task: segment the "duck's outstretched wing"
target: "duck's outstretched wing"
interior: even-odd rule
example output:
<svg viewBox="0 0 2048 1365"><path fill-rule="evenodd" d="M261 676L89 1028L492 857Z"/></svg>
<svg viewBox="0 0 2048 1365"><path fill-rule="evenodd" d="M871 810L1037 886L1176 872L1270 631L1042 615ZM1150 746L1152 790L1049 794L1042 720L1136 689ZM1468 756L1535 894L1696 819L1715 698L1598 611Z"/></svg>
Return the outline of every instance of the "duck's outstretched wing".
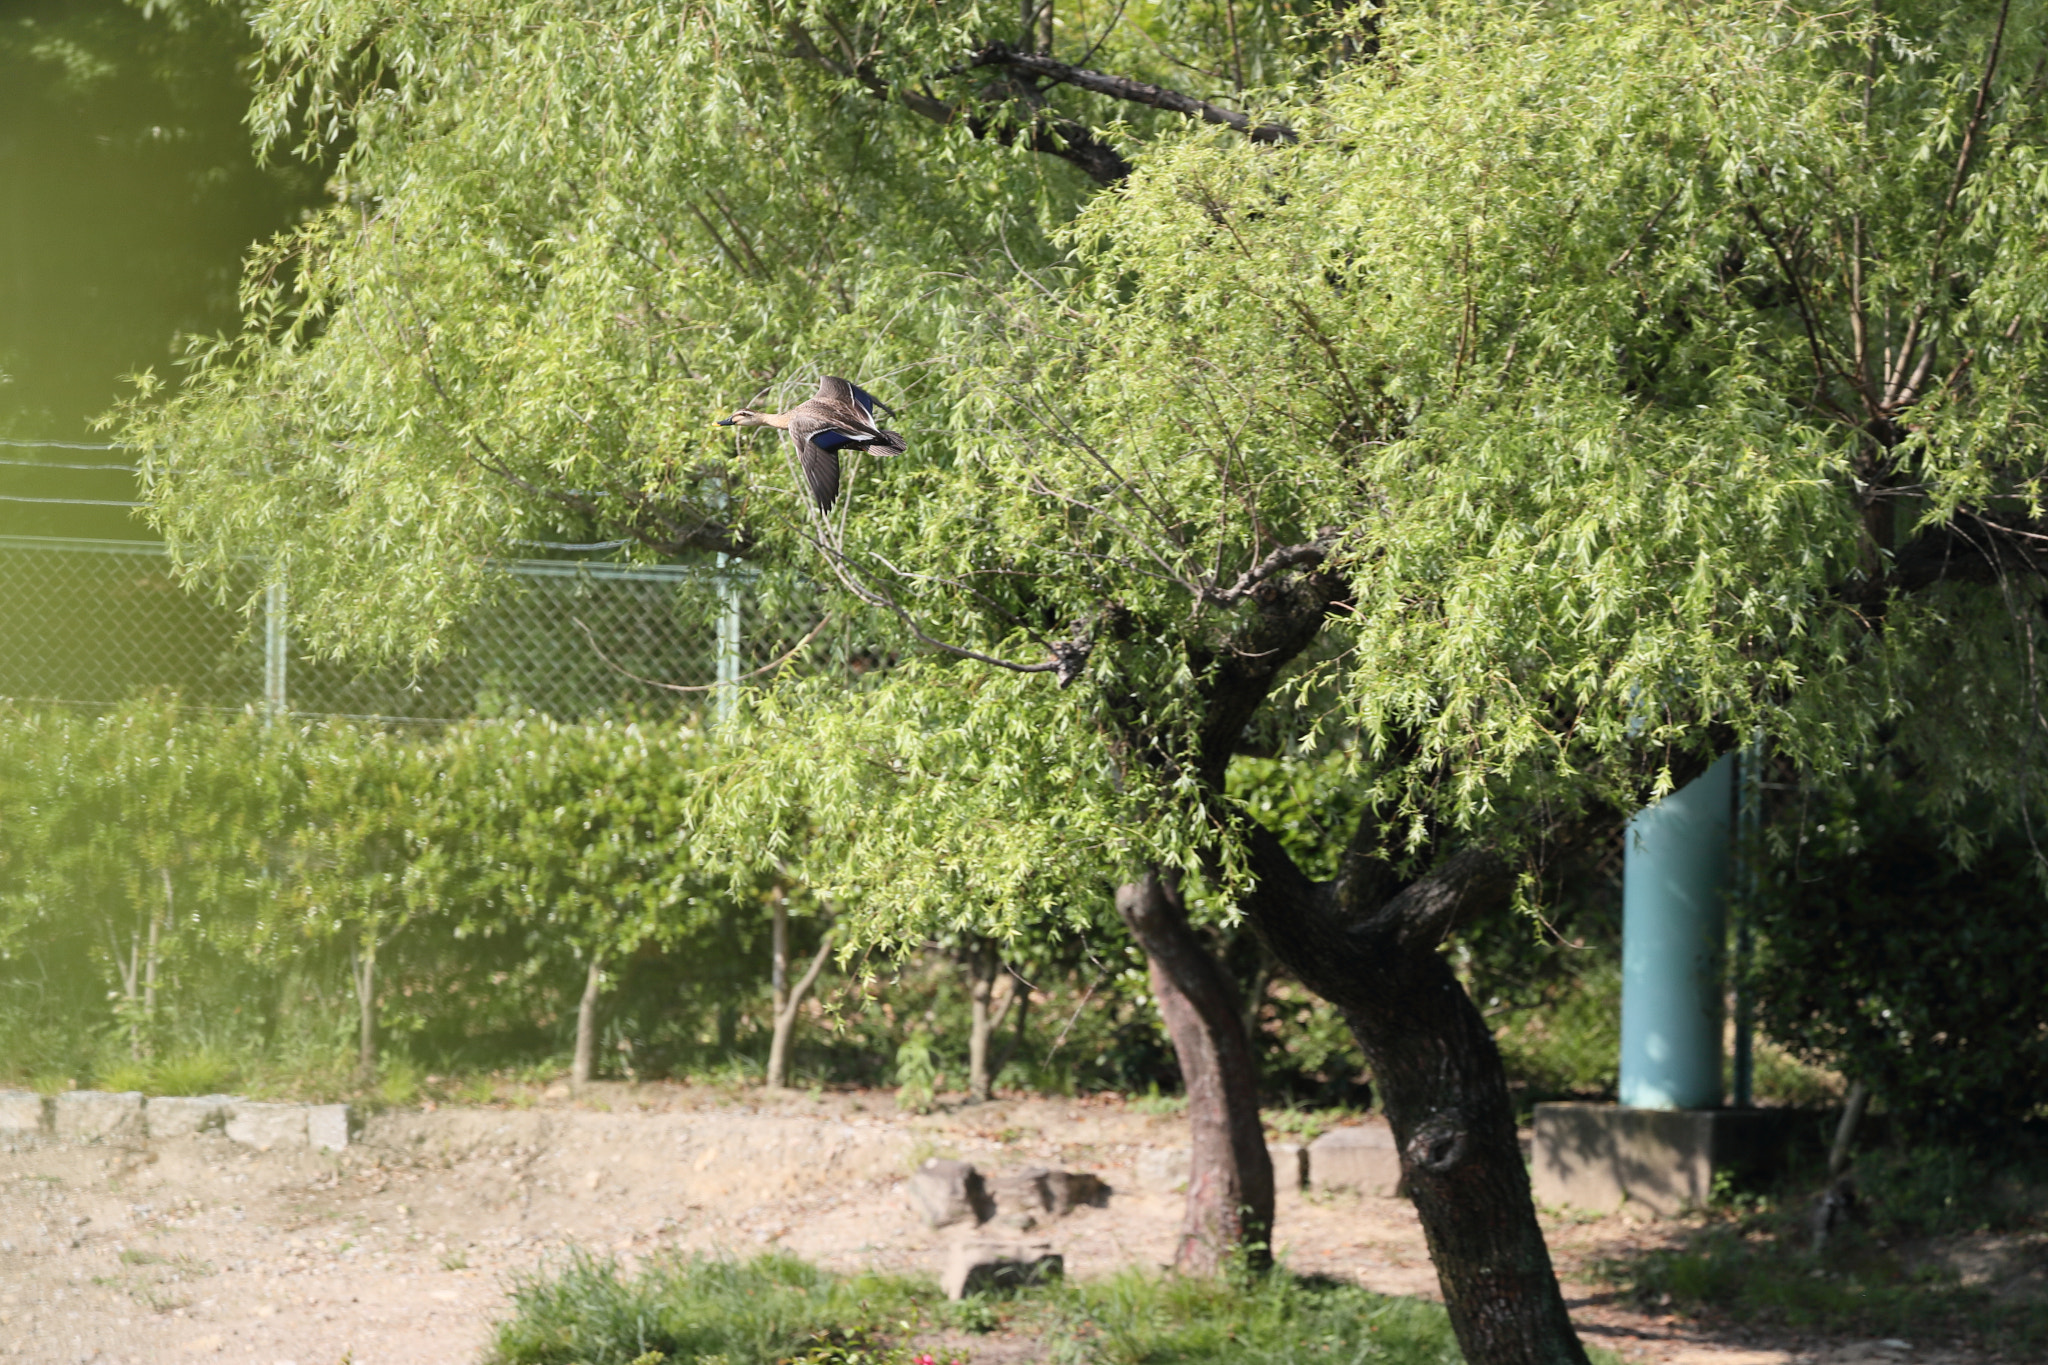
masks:
<svg viewBox="0 0 2048 1365"><path fill-rule="evenodd" d="M820 510L829 512L838 497L841 478L839 449L849 445L859 446L866 444L857 437L815 419L797 418L791 422L788 432L811 495Z"/></svg>
<svg viewBox="0 0 2048 1365"><path fill-rule="evenodd" d="M877 407L890 416L896 415L895 410L860 387L841 377L825 376L821 381L819 388L812 401L855 408L871 427L874 421L874 411Z"/></svg>

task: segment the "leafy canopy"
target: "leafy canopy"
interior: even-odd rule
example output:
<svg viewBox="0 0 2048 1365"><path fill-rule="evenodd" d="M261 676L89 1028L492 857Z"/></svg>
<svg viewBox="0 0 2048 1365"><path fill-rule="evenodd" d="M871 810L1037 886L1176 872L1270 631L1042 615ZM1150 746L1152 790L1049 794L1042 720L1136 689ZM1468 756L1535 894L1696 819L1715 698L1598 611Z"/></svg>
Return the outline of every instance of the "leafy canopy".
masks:
<svg viewBox="0 0 2048 1365"><path fill-rule="evenodd" d="M1262 6L1233 46L1196 6L1061 15L1053 54L1177 80L1286 124L1287 136L1251 137L972 64L1012 19L970 6L609 4L521 9L278 0L260 14L272 75L257 121L266 136L355 134L330 212L254 261L245 335L210 352L171 403L133 410L158 519L183 563L204 574L254 547L291 578L298 610L333 649L438 649L509 537L603 532L670 555L722 549L847 589L937 657L863 689L819 685L769 700L720 791L744 811L803 808L880 916L945 916L900 867L1027 892L1048 866L1201 862L1222 826L1218 762L1241 743L1285 760L1337 747L1396 850L1460 827L1514 837L1559 803L1640 800L1754 727L1824 773L1891 733L1920 755L1936 802L1985 792L2008 813L2040 797L2034 670L2043 383L2042 5L1809 12L1776 4L1436 4L1313 17ZM818 371L854 374L905 409L910 453L859 467L831 524L808 513L779 444L701 445L706 419L765 393L800 394ZM1220 678L1272 652L1276 597L1321 583L1328 601L1311 646L1248 716L1218 706ZM1111 143L1135 170L1105 191L1073 169L1084 135ZM1079 677L1064 691L1038 672L972 682L958 650ZM1213 80L1229 47L1257 51L1260 92Z"/></svg>

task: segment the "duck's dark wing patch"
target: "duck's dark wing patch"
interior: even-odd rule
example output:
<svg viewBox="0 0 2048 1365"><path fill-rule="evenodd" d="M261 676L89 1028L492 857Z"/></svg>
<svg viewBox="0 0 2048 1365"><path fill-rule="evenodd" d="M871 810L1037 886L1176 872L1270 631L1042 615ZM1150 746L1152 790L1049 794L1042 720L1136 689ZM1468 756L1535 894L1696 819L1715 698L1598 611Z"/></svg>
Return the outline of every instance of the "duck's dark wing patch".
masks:
<svg viewBox="0 0 2048 1365"><path fill-rule="evenodd" d="M808 434L808 439L823 450L836 451L848 445L863 445L875 439L878 432L850 433L826 426Z"/></svg>

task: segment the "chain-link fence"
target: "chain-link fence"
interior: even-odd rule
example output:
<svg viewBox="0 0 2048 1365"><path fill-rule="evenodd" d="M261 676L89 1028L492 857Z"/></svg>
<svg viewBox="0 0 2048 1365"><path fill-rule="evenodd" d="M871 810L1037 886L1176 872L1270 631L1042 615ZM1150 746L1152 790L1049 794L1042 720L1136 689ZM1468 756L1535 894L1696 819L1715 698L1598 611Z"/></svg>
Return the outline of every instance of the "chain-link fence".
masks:
<svg viewBox="0 0 2048 1365"><path fill-rule="evenodd" d="M800 663L832 646L816 633L817 613L796 607L765 610L742 569L557 561L511 561L502 565L505 586L464 621L455 650L428 667L371 669L309 657L292 645L283 595L274 589L255 618L181 589L161 546L145 543L0 536L0 699L109 705L154 688L174 689L189 705L236 709L254 704L293 714L431 720L531 708L565 719L597 714L664 715L717 707L722 690L795 650Z"/></svg>

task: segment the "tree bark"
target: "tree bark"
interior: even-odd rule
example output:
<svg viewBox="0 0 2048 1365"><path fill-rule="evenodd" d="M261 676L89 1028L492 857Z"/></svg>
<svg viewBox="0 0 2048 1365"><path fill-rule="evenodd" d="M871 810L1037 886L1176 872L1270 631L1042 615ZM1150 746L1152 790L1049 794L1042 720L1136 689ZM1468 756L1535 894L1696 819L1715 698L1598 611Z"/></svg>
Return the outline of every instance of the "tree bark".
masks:
<svg viewBox="0 0 2048 1365"><path fill-rule="evenodd" d="M1404 1182L1420 1216L1459 1345L1472 1365L1586 1365L1585 1352L1573 1330L1535 1214L1503 1067L1490 1030L1438 947L1456 922L1512 894L1513 871L1488 849L1460 849L1419 878L1404 881L1383 863L1354 851L1336 881L1316 884L1303 875L1272 833L1255 827L1247 832L1257 881L1243 908L1274 953L1306 986L1338 1006L1369 1062L1399 1149Z"/></svg>
<svg viewBox="0 0 2048 1365"><path fill-rule="evenodd" d="M597 1006L601 988L603 956L600 952L593 951L588 966L585 986L579 1005L571 1078L572 1088L580 1089L591 1081L593 1071Z"/></svg>
<svg viewBox="0 0 2048 1365"><path fill-rule="evenodd" d="M1191 1132L1191 1156L1184 1225L1175 1255L1175 1268L1185 1274L1214 1276L1238 1258L1253 1271L1269 1266L1275 1183L1259 1114L1255 1063L1232 982L1190 927L1177 887L1155 870L1117 889L1116 906L1146 954L1151 983L1181 1068Z"/></svg>

